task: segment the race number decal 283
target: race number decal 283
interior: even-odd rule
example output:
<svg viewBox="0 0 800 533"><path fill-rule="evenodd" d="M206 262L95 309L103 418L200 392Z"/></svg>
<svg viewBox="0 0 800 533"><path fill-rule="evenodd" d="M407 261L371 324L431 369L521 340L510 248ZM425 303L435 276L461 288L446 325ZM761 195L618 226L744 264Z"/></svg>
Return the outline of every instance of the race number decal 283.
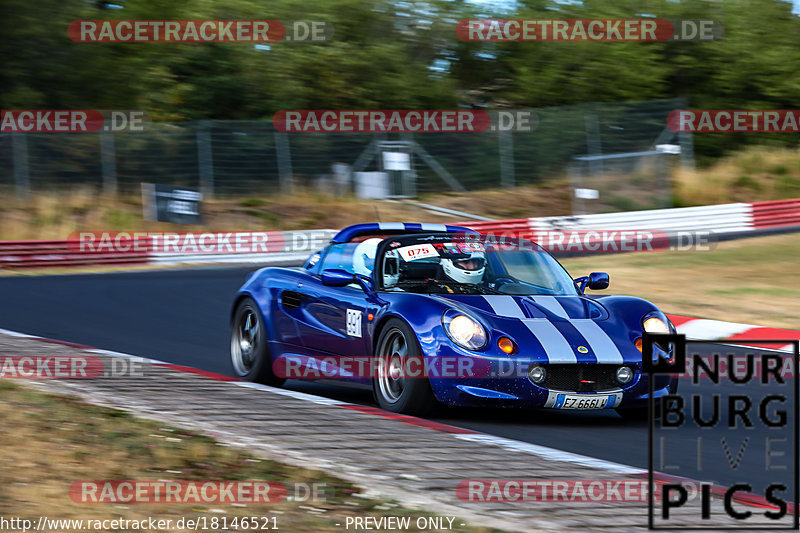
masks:
<svg viewBox="0 0 800 533"><path fill-rule="evenodd" d="M346 332L348 336L361 337L362 312L358 310L347 309L346 324Z"/></svg>

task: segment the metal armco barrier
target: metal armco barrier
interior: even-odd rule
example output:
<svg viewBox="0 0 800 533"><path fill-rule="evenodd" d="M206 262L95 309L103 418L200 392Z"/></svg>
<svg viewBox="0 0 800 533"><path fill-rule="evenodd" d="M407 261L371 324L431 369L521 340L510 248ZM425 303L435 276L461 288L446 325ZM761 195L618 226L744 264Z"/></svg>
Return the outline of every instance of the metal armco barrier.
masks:
<svg viewBox="0 0 800 533"><path fill-rule="evenodd" d="M754 227L759 228L769 228L794 225L800 225L800 199L792 199L790 200L784 200L761 202L752 204L752 212Z"/></svg>
<svg viewBox="0 0 800 533"><path fill-rule="evenodd" d="M550 232L562 230L657 230L669 234L681 231L708 231L720 234L747 232L800 225L800 198L796 199L749 203L737 203L681 208L589 215L581 216L543 217L497 221L476 222L472 221L463 224L481 232L520 238L535 238L536 232ZM282 232L285 243L282 249L266 253L233 253L222 251L215 253L180 253L156 251L140 251L88 252L77 249L75 240L0 241L0 268L26 268L83 265L130 264L246 263L272 264L299 261L325 245L336 230L310 230L306 231Z"/></svg>
<svg viewBox="0 0 800 533"><path fill-rule="evenodd" d="M148 253L135 251L125 252L120 251L110 252L84 252L77 250L75 245L78 241L70 240L44 240L40 241L0 241L0 267L9 268L30 268L93 265L134 264L147 264L151 258Z"/></svg>
<svg viewBox="0 0 800 533"><path fill-rule="evenodd" d="M278 235L280 244L267 252L236 251L237 236L249 236L256 232L234 232L226 234L212 233L207 235L229 235L231 246L209 251L195 249L171 249L167 244L153 245L154 239L143 239L138 246L127 245L128 249L95 243L91 246L83 246L79 239L29 241L0 241L0 268L31 268L126 264L161 264L165 265L211 263L245 263L282 264L300 261L325 245L337 231L323 229L303 231L268 232L273 238Z"/></svg>
<svg viewBox="0 0 800 533"><path fill-rule="evenodd" d="M476 230L481 233L488 234L502 235L507 237L522 238L526 239L531 237L532 233L530 219L515 219L513 220L504 220L481 222L468 222L463 225Z"/></svg>
<svg viewBox="0 0 800 533"><path fill-rule="evenodd" d="M716 205L631 212L587 215L575 217L542 217L529 219L532 231L548 231L584 229L625 230L658 230L666 232L689 231L712 231L716 233L741 232L753 230L752 204L744 203L733 203Z"/></svg>

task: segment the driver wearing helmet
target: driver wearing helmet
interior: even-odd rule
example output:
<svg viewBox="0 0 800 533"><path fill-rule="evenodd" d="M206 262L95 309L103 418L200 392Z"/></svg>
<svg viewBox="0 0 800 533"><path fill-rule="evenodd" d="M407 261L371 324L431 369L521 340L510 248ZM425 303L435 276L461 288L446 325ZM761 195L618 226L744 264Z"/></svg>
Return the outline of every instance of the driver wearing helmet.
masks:
<svg viewBox="0 0 800 533"><path fill-rule="evenodd" d="M454 255L449 257L442 257L440 264L441 270L444 275L444 280L448 279L459 283L476 285L482 283L485 271L485 265L486 261L484 252L478 252L474 252Z"/></svg>
<svg viewBox="0 0 800 533"><path fill-rule="evenodd" d="M370 277L374 268L377 248L382 239L378 238L370 238L358 244L353 251L353 269L354 273Z"/></svg>
<svg viewBox="0 0 800 533"><path fill-rule="evenodd" d="M354 273L363 275L367 277L372 277L375 261L377 248L382 239L380 238L370 238L358 244L355 249L353 255L353 267ZM388 288L397 284L399 277L399 257L396 250L388 250L385 254L383 271L383 286Z"/></svg>

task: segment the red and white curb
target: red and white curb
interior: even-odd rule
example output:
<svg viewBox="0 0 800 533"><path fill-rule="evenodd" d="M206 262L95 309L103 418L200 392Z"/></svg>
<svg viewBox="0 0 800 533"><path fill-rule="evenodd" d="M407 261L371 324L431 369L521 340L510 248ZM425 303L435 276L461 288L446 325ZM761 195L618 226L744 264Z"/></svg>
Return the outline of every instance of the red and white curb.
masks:
<svg viewBox="0 0 800 533"><path fill-rule="evenodd" d="M301 392L277 388L255 383L241 381L230 376L129 354L101 349L75 343L31 335L10 330L0 329L0 334L25 339L52 344L62 345L94 354L126 359L196 375L241 387L264 391L321 405L333 406L429 429L451 435L456 439L483 444L493 445L507 450L519 452L554 461L601 470L617 474L646 479L650 473L645 469L539 445L492 435L416 417L394 413L373 407L349 403ZM668 315L681 333L694 322L715 323L725 325L729 328L745 325ZM701 483L695 480L655 472L654 481L665 483L679 481ZM735 501L761 507L770 507L769 503L762 498L749 495L743 498L734 497ZM794 334L795 338L800 338L800 332L752 326L748 329L769 330L778 334L776 338L782 340L794 337L785 337L787 333ZM726 488L714 485L710 491L718 496L724 494ZM745 335L750 330L743 330L736 335ZM789 504L789 513L793 512L794 507ZM751 337L761 340L767 337ZM723 331L722 326L714 332Z"/></svg>
<svg viewBox="0 0 800 533"><path fill-rule="evenodd" d="M688 317L676 315L668 315L680 334L684 334L688 339L709 340L721 340L736 341L744 345L790 352L794 349L794 344L788 344L748 342L753 340L758 341L770 340L781 341L800 341L800 331L758 326L754 325Z"/></svg>
<svg viewBox="0 0 800 533"><path fill-rule="evenodd" d="M46 338L0 328L0 334L52 344L62 345L92 354L135 360L139 363L163 367L172 370L201 376L217 381L227 382L236 386L268 392L321 405L334 406L437 431L449 434L459 439L495 445L506 449L524 452L552 460L570 463L581 466L595 468L626 475L639 475L646 474L647 470L613 462L497 436L482 433L421 418L389 412L375 407L354 404L301 392L272 387L255 383L242 381L230 376L129 354L101 349L75 343Z"/></svg>

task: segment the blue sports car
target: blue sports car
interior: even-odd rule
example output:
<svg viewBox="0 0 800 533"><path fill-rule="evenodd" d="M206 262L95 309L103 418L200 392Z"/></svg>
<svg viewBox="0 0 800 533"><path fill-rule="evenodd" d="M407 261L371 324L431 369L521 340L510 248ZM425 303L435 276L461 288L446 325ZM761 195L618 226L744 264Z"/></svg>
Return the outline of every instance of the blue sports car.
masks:
<svg viewBox="0 0 800 533"><path fill-rule="evenodd" d="M616 409L622 416L640 419L647 416L648 376L642 372L642 333L674 333L675 329L663 312L646 300L625 296L588 296L583 292L608 288L608 274L596 272L574 280L547 251L527 240L511 238L496 239L463 227L436 224L370 223L347 227L338 232L327 247L312 254L301 268L264 268L251 274L236 296L232 311L231 359L235 376L278 387L290 378L345 380L371 387L377 403L385 410L420 415L438 403L456 406L507 406L561 409ZM656 398L676 390L677 377L659 374L653 386ZM654 345L655 356L670 359L670 349Z"/></svg>

